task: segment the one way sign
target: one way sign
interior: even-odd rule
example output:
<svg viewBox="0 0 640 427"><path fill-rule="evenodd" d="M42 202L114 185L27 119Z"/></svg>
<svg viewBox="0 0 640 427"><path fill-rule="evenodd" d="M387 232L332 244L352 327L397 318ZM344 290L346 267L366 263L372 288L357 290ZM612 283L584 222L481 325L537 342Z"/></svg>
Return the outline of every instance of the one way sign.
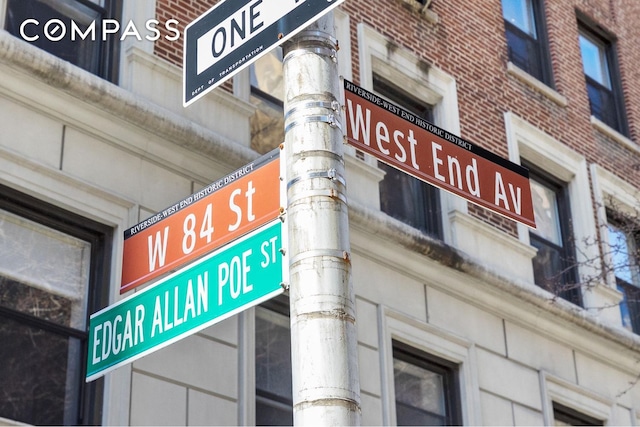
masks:
<svg viewBox="0 0 640 427"><path fill-rule="evenodd" d="M185 107L194 102L206 93L218 86L274 48L289 39L321 16L346 0L225 0L216 5L187 26L185 32L183 63L184 96L183 103Z"/></svg>

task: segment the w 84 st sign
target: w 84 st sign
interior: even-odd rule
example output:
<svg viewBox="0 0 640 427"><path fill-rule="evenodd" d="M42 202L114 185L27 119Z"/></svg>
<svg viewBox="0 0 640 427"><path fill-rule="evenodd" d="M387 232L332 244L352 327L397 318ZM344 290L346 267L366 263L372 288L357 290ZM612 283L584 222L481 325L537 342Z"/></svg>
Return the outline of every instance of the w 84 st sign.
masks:
<svg viewBox="0 0 640 427"><path fill-rule="evenodd" d="M174 269L211 251L278 217L280 210L280 171L279 148L251 163L250 163L129 229L125 233L124 237L122 282L120 292L123 293Z"/></svg>

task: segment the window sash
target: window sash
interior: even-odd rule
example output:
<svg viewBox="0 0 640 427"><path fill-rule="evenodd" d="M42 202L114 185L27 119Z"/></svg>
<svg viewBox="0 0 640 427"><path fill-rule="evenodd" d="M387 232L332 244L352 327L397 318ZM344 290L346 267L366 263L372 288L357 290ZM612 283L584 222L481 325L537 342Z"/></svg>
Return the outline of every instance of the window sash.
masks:
<svg viewBox="0 0 640 427"><path fill-rule="evenodd" d="M580 17L579 42L591 114L596 118L623 135L628 136L629 130L625 115L624 97L620 83L620 75L615 53L615 47L612 37L597 29L595 25L588 18Z"/></svg>
<svg viewBox="0 0 640 427"><path fill-rule="evenodd" d="M121 0L104 0L100 1L80 0L7 0L7 10L4 29L20 39L20 25L26 18L35 18L41 23L38 27L27 27L33 34L40 36L38 40L27 42L77 66L112 82L117 82L118 55L119 37L115 35L110 36L106 41L102 41L101 26L102 20L106 18L117 18L120 12ZM67 34L62 40L55 42L48 40L43 33L44 24L52 18L59 19L65 23ZM95 20L95 40L77 38L74 42L70 39L71 25L72 18L84 33L87 29L89 24Z"/></svg>
<svg viewBox="0 0 640 427"><path fill-rule="evenodd" d="M620 307L623 326L628 329L637 334L640 334L640 288L624 281L625 280L616 279L617 288L623 295L623 299L620 303Z"/></svg>
<svg viewBox="0 0 640 427"><path fill-rule="evenodd" d="M620 121L618 117L618 109L616 99L612 90L602 85L590 77L585 75L591 114L612 128L620 131Z"/></svg>
<svg viewBox="0 0 640 427"><path fill-rule="evenodd" d="M594 81L608 89L611 90L611 78L608 61L607 52L609 49L606 44L584 34L580 34L579 39L584 73Z"/></svg>
<svg viewBox="0 0 640 427"><path fill-rule="evenodd" d="M537 0L526 0L526 18L528 23L525 28L516 22L511 22L508 15L508 6L514 0L503 0L503 15L509 60L515 65L546 85L553 87L553 82L551 66L551 61L548 50L548 44L546 34L546 26L543 17L542 2ZM506 8L504 3L508 3Z"/></svg>
<svg viewBox="0 0 640 427"><path fill-rule="evenodd" d="M537 38L536 18L531 0L502 0L503 17L507 23L517 28L524 33L532 38Z"/></svg>
<svg viewBox="0 0 640 427"><path fill-rule="evenodd" d="M544 68L544 62L542 52L541 44L539 40L532 37L510 23L505 22L508 51L509 59L518 67L537 79L546 83Z"/></svg>
<svg viewBox="0 0 640 427"><path fill-rule="evenodd" d="M283 59L283 53L281 48L277 48L263 56L250 66L250 72L251 92L278 107L283 109L284 101L284 80L282 63Z"/></svg>
<svg viewBox="0 0 640 427"><path fill-rule="evenodd" d="M546 175L537 171L535 167L523 162L530 169L530 180L552 191L555 195L557 218L560 241L555 243L538 234L533 230L529 232L530 243L539 250L533 260L534 281L537 285L562 298L577 305L582 307L582 296L577 276L577 268L575 264L575 250L572 238L570 223L571 214L566 185L561 183ZM534 200L534 212L536 205L536 200Z"/></svg>
<svg viewBox="0 0 640 427"><path fill-rule="evenodd" d="M623 326L636 334L640 334L640 277L638 269L637 248L635 236L633 232L624 230L624 220L616 219L616 213L607 211L607 216L615 218L607 223L608 232L609 256L616 281L617 288L623 295L623 299L620 303L620 308Z"/></svg>
<svg viewBox="0 0 640 427"><path fill-rule="evenodd" d="M392 340L394 367L394 384L396 392L396 421L398 425L410 425L414 422L418 425L461 425L461 412L458 380L458 364L425 353L399 341ZM419 370L428 371L441 379L441 394L440 399L442 399L440 413L436 412L429 408L419 406L403 400L398 394L398 374L396 367L398 361L405 365L415 366ZM416 416L420 419L405 419L404 416Z"/></svg>
<svg viewBox="0 0 640 427"><path fill-rule="evenodd" d="M582 413L572 408L560 404L556 402L553 402L554 421L556 426L600 426L604 425L603 421Z"/></svg>
<svg viewBox="0 0 640 427"><path fill-rule="evenodd" d="M12 378L12 366L26 377L44 367L37 381L26 381L25 384L37 385L41 388L39 393L21 397L17 400L22 407L1 408L0 416L18 421L51 424L99 424L102 419L102 408L103 378L86 385L85 380L84 363L86 359L87 345L86 326L89 314L106 306L109 293L108 287L109 279L112 229L108 227L50 205L0 185L0 209L53 229L77 239L89 242L91 247L89 285L83 292L87 295L84 300L82 312L85 318L81 326L74 323L70 326L53 316L37 316L28 309L10 303L4 298L0 298L0 334L15 336L13 340L5 340L15 346L13 350L8 346L0 346L0 377ZM14 278L7 278L6 274L0 277L0 287L4 292L9 288L38 289L27 284L22 284ZM30 340L19 340L20 331L32 331L28 334L39 339L42 345L33 347ZM61 411L56 413L48 412L48 418L41 418L45 413L42 405L54 406ZM45 361L53 353L59 355L54 358L59 367L55 368ZM55 400L39 399L34 396L47 396L47 387ZM7 381L0 378L0 389L6 387ZM58 378L53 382L65 384L54 387L50 380L54 377ZM37 404L40 408L35 412L29 405ZM36 363L32 369L27 366L30 362ZM52 345L50 351L41 346ZM13 394L21 387L12 387ZM18 419L21 417L36 417L32 419ZM20 366L27 371L20 371Z"/></svg>
<svg viewBox="0 0 640 427"><path fill-rule="evenodd" d="M293 403L291 379L291 351L289 317L289 302L287 297L278 297L262 304L256 308L256 363L256 400L255 405L256 425L293 425ZM263 328L269 328L269 324L273 327L282 330L286 329L287 333L280 336L281 340L275 343L268 343L267 347L261 348L261 339L270 338L264 334L260 334L260 322L264 322ZM272 362L269 351L270 346L276 349L275 356L282 356L283 360L277 361L280 366L277 373L269 372ZM279 378L278 384L273 383L268 380L276 373ZM267 360L258 360L262 357L267 357ZM267 379L263 383L260 378Z"/></svg>

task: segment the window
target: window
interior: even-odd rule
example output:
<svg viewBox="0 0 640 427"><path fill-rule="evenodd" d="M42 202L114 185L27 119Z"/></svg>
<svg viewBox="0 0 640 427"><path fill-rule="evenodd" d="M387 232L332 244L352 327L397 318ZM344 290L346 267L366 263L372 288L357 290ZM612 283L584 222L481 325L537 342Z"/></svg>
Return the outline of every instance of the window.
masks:
<svg viewBox="0 0 640 427"><path fill-rule="evenodd" d="M570 210L566 185L540 173L529 167L531 172L530 178L535 218L537 228L530 231L530 242L538 251L533 261L534 280L537 285L577 305L582 306L581 292L577 284L574 248L571 238L570 223Z"/></svg>
<svg viewBox="0 0 640 427"><path fill-rule="evenodd" d="M600 426L604 425L602 421L582 413L574 409L567 407L556 402L553 402L554 426Z"/></svg>
<svg viewBox="0 0 640 427"><path fill-rule="evenodd" d="M251 103L258 107L251 119L251 147L260 153L267 153L284 141L284 126L283 107L284 101L283 58L281 48L277 48L266 54L250 66L251 94Z"/></svg>
<svg viewBox="0 0 640 427"><path fill-rule="evenodd" d="M509 60L518 67L547 85L552 87L552 77L549 54L546 40L542 7L542 0L502 0L502 6Z"/></svg>
<svg viewBox="0 0 640 427"><path fill-rule="evenodd" d="M104 36L107 40L103 40L102 21L107 18L119 17L121 0L7 0L6 31L21 39L23 33L30 43L58 57L112 82L117 81L117 52L119 36L115 35ZM27 19L37 20L30 23L22 25ZM114 29L111 23L107 28Z"/></svg>
<svg viewBox="0 0 640 427"><path fill-rule="evenodd" d="M613 44L605 38L598 35L586 29L580 29L579 41L591 112L594 117L622 134L627 135L626 122L624 118L624 108L615 60L615 52Z"/></svg>
<svg viewBox="0 0 640 427"><path fill-rule="evenodd" d="M256 345L256 425L293 425L291 343L289 319L289 304L288 299L280 297L271 300L256 308Z"/></svg>
<svg viewBox="0 0 640 427"><path fill-rule="evenodd" d="M637 259L637 241L636 237L637 227L630 227L622 221L609 220L607 225L610 250L610 256L618 290L623 293L624 299L620 304L623 326L628 329L636 333L640 333L640 292ZM615 213L608 212L607 218L615 218Z"/></svg>
<svg viewBox="0 0 640 427"><path fill-rule="evenodd" d="M437 188L383 163L379 163L379 167L387 173L380 184L380 196L381 210L391 216L441 240L443 236L441 220L440 196ZM431 107L415 99L390 83L374 74L373 85L375 92L422 118L433 123L433 112Z"/></svg>
<svg viewBox="0 0 640 427"><path fill-rule="evenodd" d="M403 343L393 340L393 352L394 382L396 405L396 417L397 425L460 425L461 421L459 394L457 383L457 365L445 360L426 354Z"/></svg>
<svg viewBox="0 0 640 427"><path fill-rule="evenodd" d="M87 347L87 325L89 315L106 306L109 276L111 229L106 227L0 186L0 343L0 417L31 424L57 425L98 424L102 422L102 379L86 385L84 378Z"/></svg>

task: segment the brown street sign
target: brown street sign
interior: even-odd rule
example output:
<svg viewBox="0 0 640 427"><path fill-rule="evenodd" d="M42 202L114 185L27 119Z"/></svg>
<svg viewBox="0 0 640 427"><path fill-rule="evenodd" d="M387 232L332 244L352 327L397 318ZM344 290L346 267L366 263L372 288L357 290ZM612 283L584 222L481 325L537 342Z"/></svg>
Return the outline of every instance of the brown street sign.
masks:
<svg viewBox="0 0 640 427"><path fill-rule="evenodd" d="M346 105L347 139L351 145L383 162L423 181L462 197L471 202L526 225L535 228L535 222L528 170L444 130L344 79L344 89Z"/></svg>

